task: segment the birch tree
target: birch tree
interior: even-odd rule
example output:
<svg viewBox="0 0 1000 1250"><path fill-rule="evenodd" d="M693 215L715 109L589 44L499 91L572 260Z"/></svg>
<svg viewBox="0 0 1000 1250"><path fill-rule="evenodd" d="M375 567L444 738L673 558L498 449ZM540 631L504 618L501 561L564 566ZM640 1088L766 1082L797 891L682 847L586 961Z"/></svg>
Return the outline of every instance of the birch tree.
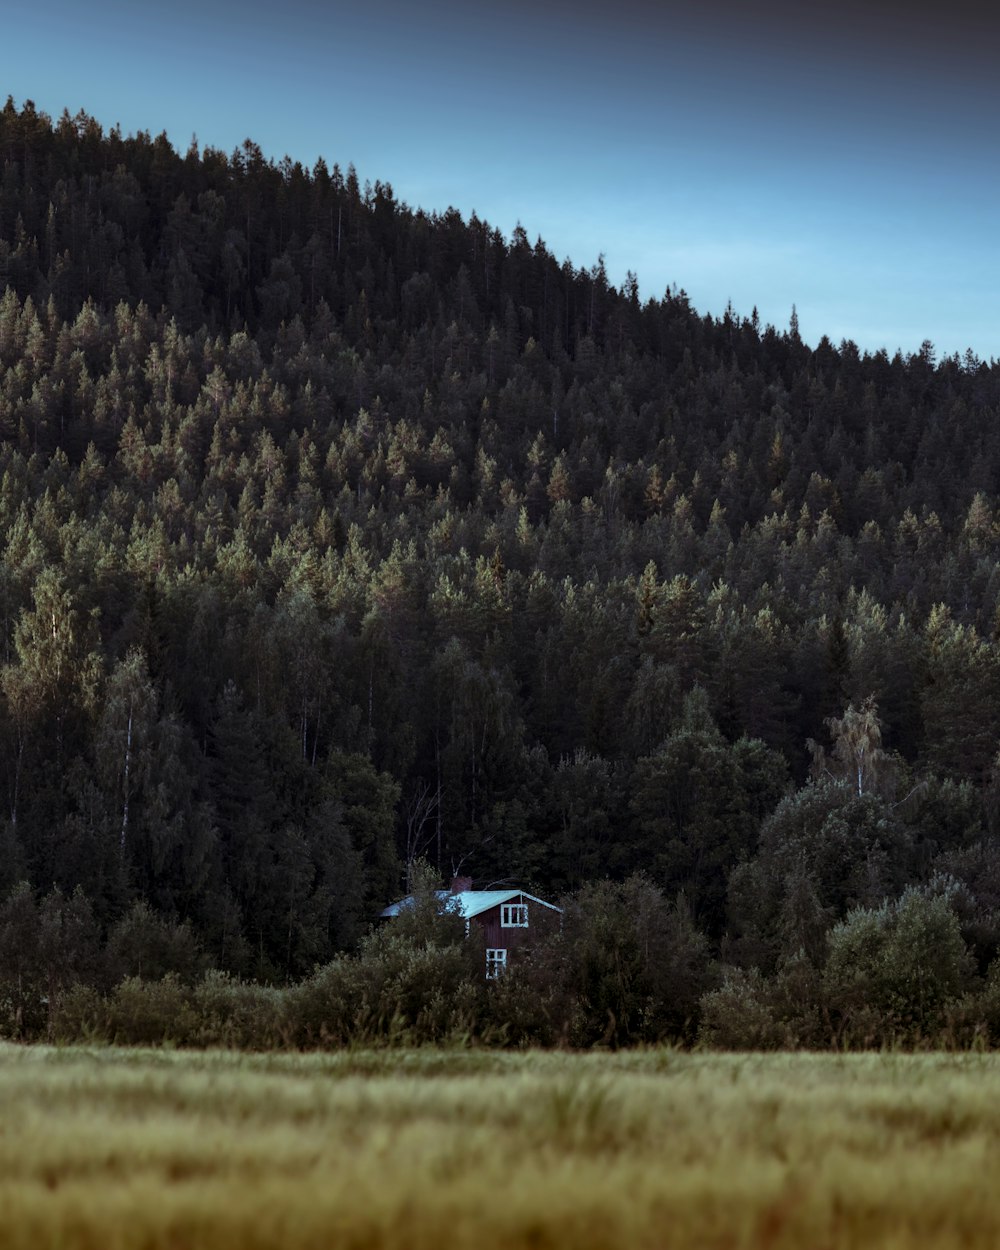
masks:
<svg viewBox="0 0 1000 1250"><path fill-rule="evenodd" d="M891 756L882 747L882 725L874 695L868 695L857 709L850 703L841 718L831 717L825 721L833 740L832 750L828 756L823 747L811 740L808 744L813 757L813 774L847 781L858 798L879 787L880 780L888 781L892 763Z"/></svg>
<svg viewBox="0 0 1000 1250"><path fill-rule="evenodd" d="M147 746L157 712L157 697L150 678L145 654L138 648L132 648L123 660L116 664L106 685L104 703L97 734L96 753L106 791L114 799L120 817L118 827L119 846L123 856L127 852L133 816L133 801L145 782L148 769Z"/></svg>

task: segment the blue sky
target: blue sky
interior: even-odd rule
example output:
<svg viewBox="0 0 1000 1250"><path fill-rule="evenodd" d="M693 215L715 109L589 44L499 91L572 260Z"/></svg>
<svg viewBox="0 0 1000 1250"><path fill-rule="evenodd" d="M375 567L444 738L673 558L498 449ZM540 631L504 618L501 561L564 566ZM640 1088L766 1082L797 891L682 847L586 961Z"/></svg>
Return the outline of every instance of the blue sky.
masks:
<svg viewBox="0 0 1000 1250"><path fill-rule="evenodd" d="M686 8L636 0L617 3L479 4L287 0L282 4L179 0L168 10L119 0L56 1L5 13L0 89L54 114L83 108L106 125L166 132L182 150L191 139L229 151L250 135L270 156L355 164L361 179L390 181L400 199L430 209L474 210L508 235L518 221L562 259L587 267L603 252L613 282L635 270L643 296L659 296L670 282L685 288L699 311L721 314L727 301L783 328L795 303L805 339L852 337L862 348L912 351L928 337L942 354L966 350L1000 358L1000 167L996 121L1000 93L988 59L1000 25L970 0L955 0L946 11L927 4L848 3L833 10L775 0L753 7L717 0Z"/></svg>

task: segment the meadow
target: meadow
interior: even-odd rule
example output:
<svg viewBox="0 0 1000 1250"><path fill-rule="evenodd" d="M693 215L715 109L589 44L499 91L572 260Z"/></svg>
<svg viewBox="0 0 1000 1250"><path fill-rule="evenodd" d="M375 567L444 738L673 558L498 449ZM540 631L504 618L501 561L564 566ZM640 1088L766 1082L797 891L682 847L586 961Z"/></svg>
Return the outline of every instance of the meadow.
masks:
<svg viewBox="0 0 1000 1250"><path fill-rule="evenodd" d="M990 1055L695 1055L656 1051L626 1054L490 1054L465 1051L379 1051L326 1056L5 1047L0 1049L0 1246L19 1249L176 1250L183 1248L463 1248L488 1243L516 1248L784 1248L997 1246L1000 1242L1000 1061Z"/></svg>
<svg viewBox="0 0 1000 1250"><path fill-rule="evenodd" d="M21 1250L229 1250L350 1248L420 1250L464 1247L711 1250L774 1247L994 1247L1000 1244L1000 1057L980 1054L729 1055L658 1050L586 1054L411 1050L282 1055L0 1045L0 1247Z"/></svg>

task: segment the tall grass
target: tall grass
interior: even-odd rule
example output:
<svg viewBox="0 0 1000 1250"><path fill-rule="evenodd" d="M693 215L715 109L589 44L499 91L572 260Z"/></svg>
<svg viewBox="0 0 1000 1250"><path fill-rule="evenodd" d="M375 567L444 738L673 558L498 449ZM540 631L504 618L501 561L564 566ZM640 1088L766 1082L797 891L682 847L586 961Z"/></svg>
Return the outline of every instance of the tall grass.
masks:
<svg viewBox="0 0 1000 1250"><path fill-rule="evenodd" d="M0 1247L98 1250L396 1248L411 1250L495 1246L507 1248L754 1250L765 1247L991 1247L1000 1246L1000 1195L993 1182L1000 1163L1000 1059L987 1055L707 1055L657 1051L582 1055L411 1050L312 1055L34 1048L0 1047Z"/></svg>

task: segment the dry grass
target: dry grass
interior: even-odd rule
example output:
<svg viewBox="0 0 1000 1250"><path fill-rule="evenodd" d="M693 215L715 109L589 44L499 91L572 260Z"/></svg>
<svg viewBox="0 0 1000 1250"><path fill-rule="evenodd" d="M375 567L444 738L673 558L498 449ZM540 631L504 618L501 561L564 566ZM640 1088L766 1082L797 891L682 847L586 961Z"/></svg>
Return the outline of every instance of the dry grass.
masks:
<svg viewBox="0 0 1000 1250"><path fill-rule="evenodd" d="M617 1055L501 1054L423 1051L307 1056L0 1047L0 1246L29 1250L369 1249L456 1250L465 1247L694 1250L782 1247L834 1250L841 1247L997 1247L1000 1243L1000 1059L982 1055L729 1056L651 1052Z"/></svg>

